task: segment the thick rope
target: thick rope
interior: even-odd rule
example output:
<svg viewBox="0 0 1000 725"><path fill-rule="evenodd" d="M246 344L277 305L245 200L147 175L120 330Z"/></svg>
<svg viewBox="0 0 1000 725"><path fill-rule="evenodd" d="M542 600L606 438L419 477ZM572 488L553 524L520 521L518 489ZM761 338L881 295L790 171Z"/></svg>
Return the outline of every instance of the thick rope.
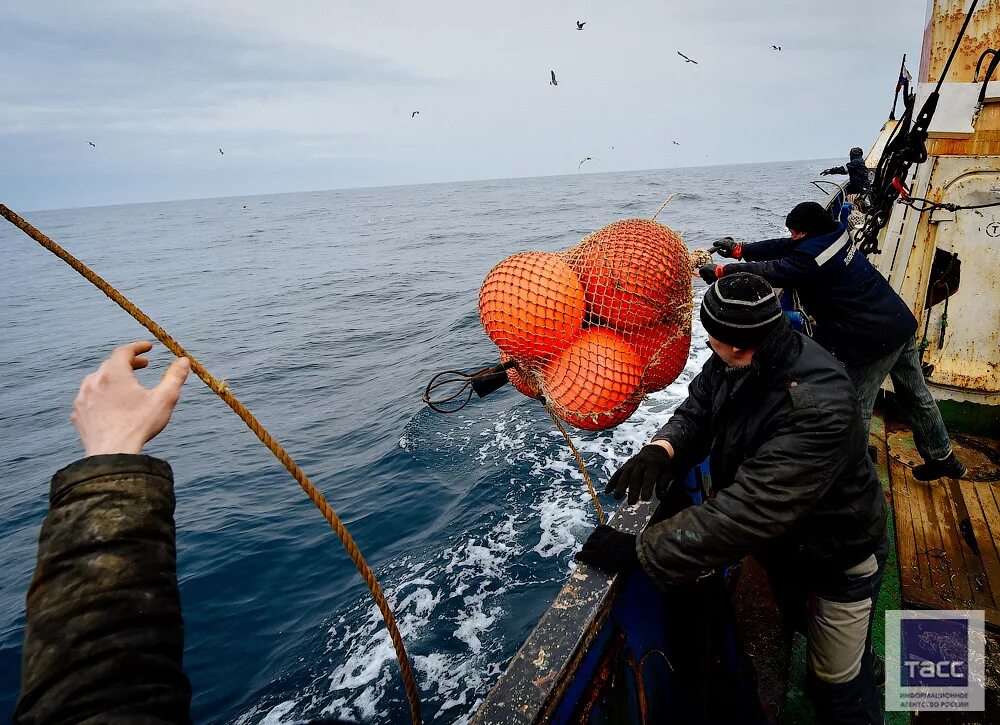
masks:
<svg viewBox="0 0 1000 725"><path fill-rule="evenodd" d="M557 415L550 405L547 402L544 406L550 417L563 435L565 440L571 449L574 455L593 500L597 512L599 523L605 524L605 517L595 489L592 482L581 455L573 443L568 432Z"/></svg>
<svg viewBox="0 0 1000 725"><path fill-rule="evenodd" d="M384 619L396 653L410 706L411 719L415 725L421 723L419 693L404 645L393 614L380 586L353 539L325 498L285 450L260 423L252 413L229 391L227 383L216 378L161 327L112 286L83 263L3 204L0 204L0 215L65 262L98 288L148 330L177 357L187 357L191 363L191 368L211 390L224 400L258 438L276 457L298 483L335 532L367 585Z"/></svg>
<svg viewBox="0 0 1000 725"><path fill-rule="evenodd" d="M666 206L677 196L677 193L670 194L652 217L651 220L655 221L657 216L661 213Z"/></svg>

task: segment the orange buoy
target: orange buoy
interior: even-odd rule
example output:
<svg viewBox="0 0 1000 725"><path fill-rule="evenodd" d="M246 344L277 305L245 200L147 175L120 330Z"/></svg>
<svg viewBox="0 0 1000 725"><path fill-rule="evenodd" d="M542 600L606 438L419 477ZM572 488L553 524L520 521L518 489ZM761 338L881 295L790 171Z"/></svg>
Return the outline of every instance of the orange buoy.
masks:
<svg viewBox="0 0 1000 725"><path fill-rule="evenodd" d="M626 219L606 226L591 234L566 255L582 282L591 319L618 331L627 333L650 325L669 316L678 302L690 300L692 286L687 249L678 235L664 225L646 219Z"/></svg>
<svg viewBox="0 0 1000 725"><path fill-rule="evenodd" d="M691 340L690 327L673 322L669 323L658 323L637 333L635 346L641 358L646 364L642 377L642 387L647 392L653 392L661 389L672 383L684 368L689 353Z"/></svg>
<svg viewBox="0 0 1000 725"><path fill-rule="evenodd" d="M526 396L533 399L537 399L541 397L541 390L536 380L536 374L530 370L522 370L518 364L507 369L507 376L512 386L521 393ZM500 354L500 363L505 364L514 358L510 355L502 351Z"/></svg>
<svg viewBox="0 0 1000 725"><path fill-rule="evenodd" d="M622 419L627 418L638 404L637 392L644 366L643 361L636 349L620 334L603 327L593 327L586 330L567 348L542 370L545 396L553 405L559 415L577 427L595 429L608 427L608 422L623 410L635 403Z"/></svg>
<svg viewBox="0 0 1000 725"><path fill-rule="evenodd" d="M577 275L568 264L555 254L540 252L525 252L507 258L494 267L487 276L480 290L479 307L481 321L487 334L501 350L516 358L549 358L565 350L580 332L586 312L586 305L583 287Z"/></svg>
<svg viewBox="0 0 1000 725"><path fill-rule="evenodd" d="M611 411L586 415L567 411L563 411L560 417L575 427L586 430L601 430L615 426L627 420L637 409L641 400L640 396L636 395Z"/></svg>

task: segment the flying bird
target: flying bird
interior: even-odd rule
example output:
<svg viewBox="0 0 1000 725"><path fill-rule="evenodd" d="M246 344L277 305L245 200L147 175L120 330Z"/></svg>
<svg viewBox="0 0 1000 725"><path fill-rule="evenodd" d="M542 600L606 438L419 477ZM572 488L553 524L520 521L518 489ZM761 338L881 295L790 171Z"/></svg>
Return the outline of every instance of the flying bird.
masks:
<svg viewBox="0 0 1000 725"><path fill-rule="evenodd" d="M581 160L578 166L578 171L579 171L583 164L591 160L598 160L596 157L588 156Z"/></svg>
<svg viewBox="0 0 1000 725"><path fill-rule="evenodd" d="M92 141L88 141L88 144L92 147L96 148L96 143L95 145Z"/></svg>
<svg viewBox="0 0 1000 725"><path fill-rule="evenodd" d="M549 84L553 86L557 86L558 84L554 70L551 70L550 73L551 79L549 83Z"/></svg>
<svg viewBox="0 0 1000 725"><path fill-rule="evenodd" d="M576 29L579 30L583 30L586 23L586 21L576 21Z"/></svg>
<svg viewBox="0 0 1000 725"><path fill-rule="evenodd" d="M698 64L698 61L696 61L690 58L679 51L677 51L677 54L685 60L686 62L691 63Z"/></svg>
<svg viewBox="0 0 1000 725"><path fill-rule="evenodd" d="M411 115L411 119L413 118L420 113L418 110L414 110Z"/></svg>
<svg viewBox="0 0 1000 725"><path fill-rule="evenodd" d="M679 145L677 146L681 145L676 141L675 140L673 141L672 142L673 145Z"/></svg>
<svg viewBox="0 0 1000 725"><path fill-rule="evenodd" d="M781 47L776 45L771 45L772 49L777 51L781 51Z"/></svg>
<svg viewBox="0 0 1000 725"><path fill-rule="evenodd" d="M220 155L224 155L224 153L222 149L220 147L218 150L220 154Z"/></svg>

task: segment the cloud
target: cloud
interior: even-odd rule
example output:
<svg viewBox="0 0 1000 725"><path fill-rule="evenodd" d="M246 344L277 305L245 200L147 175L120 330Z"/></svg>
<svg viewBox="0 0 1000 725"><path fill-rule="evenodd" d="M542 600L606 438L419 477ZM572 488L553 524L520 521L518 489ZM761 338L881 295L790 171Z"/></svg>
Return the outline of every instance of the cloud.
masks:
<svg viewBox="0 0 1000 725"><path fill-rule="evenodd" d="M0 126L8 133L48 128L59 131L91 124L96 119L151 128L152 117L212 115L210 109L241 101L266 101L290 93L321 93L331 87L414 85L426 81L390 61L313 42L252 33L236 23L228 24L216 18L193 16L153 4L105 2L93 6L76 3L48 3L42 16L11 6L0 12L3 40L0 75Z"/></svg>
<svg viewBox="0 0 1000 725"><path fill-rule="evenodd" d="M502 8L452 0L416 4L377 0L355 3L303 0L279 6L271 0L97 0L89 1L0 4L0 198L30 208L451 180L575 173L580 157L596 154L602 171L817 157L826 158L872 140L890 104L901 52L909 52L914 67L924 18L910 0L846 0L838 6L758 0L640 1L612 6L592 0L512 1ZM697 67L679 61L676 49L699 60ZM550 68L560 77L557 89L547 83ZM577 18L588 21L584 33L574 29Z"/></svg>

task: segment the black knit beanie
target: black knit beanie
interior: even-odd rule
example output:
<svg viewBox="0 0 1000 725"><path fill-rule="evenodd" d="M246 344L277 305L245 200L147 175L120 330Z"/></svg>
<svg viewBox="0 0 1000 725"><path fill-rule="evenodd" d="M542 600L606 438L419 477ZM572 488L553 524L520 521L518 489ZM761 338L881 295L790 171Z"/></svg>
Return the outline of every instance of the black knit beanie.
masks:
<svg viewBox="0 0 1000 725"><path fill-rule="evenodd" d="M864 153L862 147L853 147L849 153L851 159L860 158L862 157Z"/></svg>
<svg viewBox="0 0 1000 725"><path fill-rule="evenodd" d="M811 237L825 234L835 231L838 226L824 207L816 202L802 202L794 207L786 218L786 227L795 231L802 232Z"/></svg>
<svg viewBox="0 0 1000 725"><path fill-rule="evenodd" d="M781 321L783 313L773 289L762 277L747 272L739 272L725 275L708 288L702 303L700 314L702 323L709 335L723 343L745 349L756 349Z"/></svg>

